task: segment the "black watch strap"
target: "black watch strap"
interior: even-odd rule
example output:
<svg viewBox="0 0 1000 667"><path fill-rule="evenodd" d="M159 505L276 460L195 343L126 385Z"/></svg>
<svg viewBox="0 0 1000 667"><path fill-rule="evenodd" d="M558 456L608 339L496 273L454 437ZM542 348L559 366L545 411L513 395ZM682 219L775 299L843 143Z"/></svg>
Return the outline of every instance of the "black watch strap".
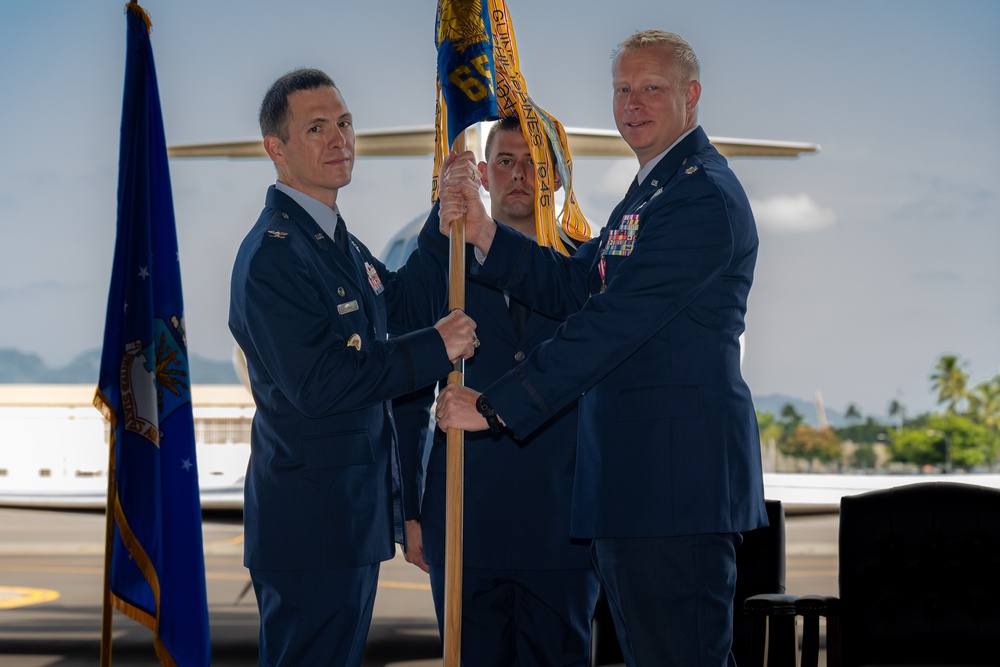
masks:
<svg viewBox="0 0 1000 667"><path fill-rule="evenodd" d="M498 433L502 430L502 426L495 410L484 394L480 394L476 402L476 409L485 419L492 433Z"/></svg>

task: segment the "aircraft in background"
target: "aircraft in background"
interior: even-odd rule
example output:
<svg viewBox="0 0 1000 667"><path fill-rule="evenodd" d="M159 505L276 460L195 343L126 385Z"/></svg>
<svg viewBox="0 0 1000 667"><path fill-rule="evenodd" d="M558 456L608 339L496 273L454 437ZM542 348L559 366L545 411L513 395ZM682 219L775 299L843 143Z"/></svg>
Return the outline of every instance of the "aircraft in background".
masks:
<svg viewBox="0 0 1000 667"><path fill-rule="evenodd" d="M432 157L435 146L435 127L418 127L356 131L355 157ZM794 158L819 152L820 146L813 143L721 137L710 137L710 141L725 158ZM570 155L574 158L635 158L634 153L616 130L566 127L566 133ZM168 156L174 158L216 158L243 159L268 158L261 139L168 146ZM392 236L382 254L377 256L391 269L398 268L413 249L420 226L427 217L425 213L412 220ZM466 144L480 157L484 154L485 140L490 123L476 123L465 131ZM238 370L242 378L246 371Z"/></svg>
<svg viewBox="0 0 1000 667"><path fill-rule="evenodd" d="M433 127L394 128L356 131L355 157L430 157L434 152L435 132ZM794 158L807 154L816 154L821 146L812 143L716 137L710 137L711 142L721 154L728 158L746 157ZM570 153L574 158L593 157L618 158L634 158L634 154L616 130L566 127L566 131ZM167 156L175 158L197 158L222 157L234 159L267 157L261 139L169 146ZM478 123L465 130L467 146L481 147L476 155L481 155L486 133L482 130L490 123Z"/></svg>
<svg viewBox="0 0 1000 667"><path fill-rule="evenodd" d="M93 386L10 386L0 387L0 506L67 508L103 508L106 501L109 429L92 404ZM242 509L244 476L249 455L250 426L254 408L242 352L234 345L233 364L244 387L195 386L192 390L202 507L206 509ZM430 157L434 153L435 131L433 126L356 132L356 157ZM615 130L566 128L570 154L575 158L634 158L633 152ZM795 158L820 151L817 144L714 137L711 141L726 158L747 157ZM167 155L173 158L267 159L261 139L237 141L170 146ZM398 267L409 254L426 214L406 224L390 239L381 257L390 268ZM466 130L466 144L482 157L488 123L480 123Z"/></svg>
<svg viewBox="0 0 1000 667"><path fill-rule="evenodd" d="M92 405L93 385L0 386L0 506L64 508L103 508L106 501L109 433L106 423ZM249 455L250 424L254 410L242 352L234 345L233 364L244 386L196 386L192 389L200 486L203 509L242 509L244 476ZM782 501L787 512L837 512L841 496L918 481L961 481L1000 488L1000 475L916 475L764 473L765 496ZM434 128L428 127L356 132L356 157L430 157L434 151ZM712 137L711 141L726 158L791 158L818 153L820 146L808 143ZM615 130L566 128L572 157L634 158L634 154ZM168 155L175 158L204 158L257 159L266 158L261 139L168 147ZM427 213L407 223L390 239L380 258L391 268L400 266L411 250ZM486 123L468 129L465 143L482 156Z"/></svg>

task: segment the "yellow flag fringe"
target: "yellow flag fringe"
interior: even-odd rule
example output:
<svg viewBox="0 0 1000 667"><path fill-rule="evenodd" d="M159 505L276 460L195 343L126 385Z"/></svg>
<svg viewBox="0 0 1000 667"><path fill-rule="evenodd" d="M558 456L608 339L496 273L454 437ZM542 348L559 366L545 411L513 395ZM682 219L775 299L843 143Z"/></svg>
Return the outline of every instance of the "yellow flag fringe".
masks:
<svg viewBox="0 0 1000 667"><path fill-rule="evenodd" d="M543 246L551 247L564 254L569 252L560 234L560 229L571 241L580 242L588 240L591 234L589 224L580 209L572 187L572 160L564 127L560 122L535 103L528 94L520 69L515 37L505 0L489 0L493 42L497 103L500 118L517 115L535 167L536 227L537 242ZM447 135L447 111L439 80L436 106L434 172L432 187L432 200L437 197L437 176L441 165L450 148L445 145ZM555 209L555 176L558 172L565 197L558 224Z"/></svg>

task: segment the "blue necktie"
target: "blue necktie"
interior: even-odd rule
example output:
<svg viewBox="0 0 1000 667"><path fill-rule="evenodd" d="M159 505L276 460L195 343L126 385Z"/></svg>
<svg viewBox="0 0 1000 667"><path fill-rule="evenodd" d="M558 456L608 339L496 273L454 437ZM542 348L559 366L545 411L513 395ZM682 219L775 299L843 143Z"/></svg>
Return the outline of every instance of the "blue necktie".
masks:
<svg viewBox="0 0 1000 667"><path fill-rule="evenodd" d="M334 234L334 243L349 257L351 256L350 252L349 239L348 233L346 229L346 225L342 218L338 214L337 218L337 222Z"/></svg>
<svg viewBox="0 0 1000 667"><path fill-rule="evenodd" d="M625 195L624 199L627 200L633 195L638 186L637 176L633 178L633 179Z"/></svg>

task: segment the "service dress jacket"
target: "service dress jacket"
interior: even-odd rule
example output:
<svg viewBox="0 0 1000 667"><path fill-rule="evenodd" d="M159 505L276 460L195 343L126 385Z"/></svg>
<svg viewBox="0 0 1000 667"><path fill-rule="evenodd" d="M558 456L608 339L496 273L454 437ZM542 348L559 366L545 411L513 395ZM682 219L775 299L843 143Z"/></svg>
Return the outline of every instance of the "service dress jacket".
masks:
<svg viewBox="0 0 1000 667"><path fill-rule="evenodd" d="M592 567L588 540L571 540L569 533L577 439L577 409L573 400L527 438L517 440L512 433L470 432L464 433L464 501L463 562L466 567L528 570L583 569ZM473 357L465 362L463 384L479 391L505 373L518 365L532 349L550 338L563 321L532 311L518 336L503 291L474 279L466 281L465 311L477 324L476 334L481 343ZM420 517L425 561L433 565L445 564L447 434L434 427L433 443L428 457ZM403 451L425 447L427 409L417 410L397 404L397 424ZM422 250L446 255L448 251L448 239L439 234L420 240ZM421 457L409 457L408 480L421 478L412 466L419 465ZM439 218L435 207L426 226L436 226ZM442 316L432 311L427 314L428 319ZM423 398L430 400L433 393L427 392ZM427 283L435 278L430 276L421 281ZM428 262L424 270L437 266Z"/></svg>
<svg viewBox="0 0 1000 667"><path fill-rule="evenodd" d="M229 326L246 359L256 411L252 424L251 450L245 486L245 566L258 569L309 570L363 566L394 557L394 540L402 541L398 470L390 399L436 381L451 368L441 335L432 327L388 339L387 330L410 331L415 312L407 308L409 291L424 292L428 287L406 279L406 267L391 273L353 235L346 255L293 199L271 186L261 216L239 247L232 275Z"/></svg>
<svg viewBox="0 0 1000 667"><path fill-rule="evenodd" d="M484 265L469 262L469 273L506 290L542 312L567 319L554 336L484 391L499 415L518 437L526 437L570 402L579 399L579 434L572 514L572 535L585 538L658 537L743 531L766 525L758 430L750 391L740 373L740 342L759 241L749 202L735 175L699 126L669 151L645 179L613 212L600 236L583 245L573 257L563 257L500 225Z"/></svg>

